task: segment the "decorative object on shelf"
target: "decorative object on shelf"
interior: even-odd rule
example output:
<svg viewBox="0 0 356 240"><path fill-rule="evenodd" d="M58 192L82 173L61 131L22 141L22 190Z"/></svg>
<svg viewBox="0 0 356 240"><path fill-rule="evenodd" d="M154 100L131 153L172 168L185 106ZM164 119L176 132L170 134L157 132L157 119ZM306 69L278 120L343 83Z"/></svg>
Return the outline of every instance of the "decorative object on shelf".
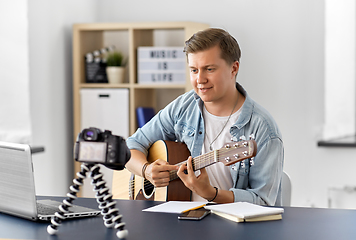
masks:
<svg viewBox="0 0 356 240"><path fill-rule="evenodd" d="M117 51L112 51L114 52L108 52L106 58L106 72L108 79L109 83L114 83L112 84L120 83L124 82L125 68L126 62L122 53Z"/></svg>
<svg viewBox="0 0 356 240"><path fill-rule="evenodd" d="M105 59L101 56L108 50L104 48L101 50L96 50L85 55L85 66L86 82L89 83L106 83L108 82L107 75L105 70L106 68L106 64Z"/></svg>
<svg viewBox="0 0 356 240"><path fill-rule="evenodd" d="M148 84L155 83L161 84L169 83L167 84L176 83L186 83L186 61L185 54L183 51L183 47L138 47L138 83Z"/></svg>

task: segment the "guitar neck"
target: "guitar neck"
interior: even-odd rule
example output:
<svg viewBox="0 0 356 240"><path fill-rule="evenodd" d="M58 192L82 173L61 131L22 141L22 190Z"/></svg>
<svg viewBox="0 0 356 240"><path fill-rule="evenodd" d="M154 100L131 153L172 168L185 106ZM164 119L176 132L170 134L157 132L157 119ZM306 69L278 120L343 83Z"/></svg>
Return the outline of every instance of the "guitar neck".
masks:
<svg viewBox="0 0 356 240"><path fill-rule="evenodd" d="M192 163L194 172L195 171L196 171L206 167L215 163L216 158L214 157L216 153L217 152L214 151L207 153L200 156L194 157Z"/></svg>
<svg viewBox="0 0 356 240"><path fill-rule="evenodd" d="M206 167L215 163L216 162L214 157L216 153L216 151L212 151L212 152L207 153L196 157L192 159L192 166L194 171L196 171ZM177 173L177 171L173 170L174 171L170 171L170 181L171 181L178 178ZM182 166L181 165L186 163L188 161L186 160L184 161L174 165L178 166Z"/></svg>
<svg viewBox="0 0 356 240"><path fill-rule="evenodd" d="M209 152L197 157L193 158L192 163L194 172L217 162L222 162L226 166L230 165L248 158L251 158L255 156L257 152L257 143L253 140L247 140L249 141L244 140L244 141L229 143L225 144L223 148ZM178 178L177 171L170 171L170 180L174 180L174 179ZM175 166L179 166L186 163L187 160L177 164Z"/></svg>

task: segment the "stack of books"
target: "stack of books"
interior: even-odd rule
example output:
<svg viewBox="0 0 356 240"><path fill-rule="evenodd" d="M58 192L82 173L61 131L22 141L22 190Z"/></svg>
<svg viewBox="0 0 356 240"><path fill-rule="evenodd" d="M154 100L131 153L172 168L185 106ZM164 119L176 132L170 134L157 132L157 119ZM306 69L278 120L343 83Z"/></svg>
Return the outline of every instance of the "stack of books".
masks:
<svg viewBox="0 0 356 240"><path fill-rule="evenodd" d="M278 220L282 219L282 214L285 210L283 208L271 207L267 207L253 204L245 202L237 202L233 203L225 204L207 205L205 208L211 210L212 213L232 221L239 222L250 222L261 221Z"/></svg>

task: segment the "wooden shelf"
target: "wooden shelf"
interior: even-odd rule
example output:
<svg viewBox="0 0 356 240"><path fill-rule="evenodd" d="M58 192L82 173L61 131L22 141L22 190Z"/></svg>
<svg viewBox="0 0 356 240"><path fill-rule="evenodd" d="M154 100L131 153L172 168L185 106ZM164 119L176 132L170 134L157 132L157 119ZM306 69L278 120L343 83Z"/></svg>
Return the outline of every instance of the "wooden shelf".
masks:
<svg viewBox="0 0 356 240"><path fill-rule="evenodd" d="M153 107L158 111L156 101L141 101L142 96L135 95L137 89L141 95L143 94L142 90L146 89L150 91L146 95L147 97L154 98L154 93L150 93L153 89L174 89L188 91L191 89L189 81L189 70L186 71L186 84L151 84L137 84L137 48L140 46L154 46L154 34L156 30L164 30L171 31L178 30L183 33L179 42L183 46L185 40L189 39L195 32L209 27L209 25L200 23L188 22L159 22L143 23L136 22L132 23L106 23L74 24L73 27L73 80L74 140L80 129L80 88L129 88L130 92L130 105L129 109L130 115L130 134L133 134L137 128L135 110L139 103L146 107ZM118 50L126 51L129 60L126 68L127 72L124 84L94 84L85 82L85 66L84 57L86 53L105 47L105 43L115 45ZM111 36L114 39L108 40Z"/></svg>
<svg viewBox="0 0 356 240"><path fill-rule="evenodd" d="M130 88L130 84L115 84L99 83L81 83L80 86L80 88Z"/></svg>
<svg viewBox="0 0 356 240"><path fill-rule="evenodd" d="M347 137L336 138L338 139L328 140L318 141L318 146L321 147L356 147L356 136L345 136Z"/></svg>
<svg viewBox="0 0 356 240"><path fill-rule="evenodd" d="M141 89L186 89L186 85L180 84L135 84L134 88Z"/></svg>
<svg viewBox="0 0 356 240"><path fill-rule="evenodd" d="M98 83L81 83L80 86L80 88L128 88L147 89L186 89L186 85L182 84L124 84L126 83L118 84Z"/></svg>
<svg viewBox="0 0 356 240"><path fill-rule="evenodd" d="M188 39L195 33L200 30L206 29L210 26L202 23L188 22L135 22L131 23L81 23L73 25L73 117L74 129L73 136L75 141L77 135L81 130L80 89L100 88L104 89L113 88L125 88L129 89L129 135L133 134L137 130L136 115L136 107L152 107L157 111L162 108L179 95L191 89L189 78L189 69L186 70L186 84L139 84L137 81L137 48L141 46L184 46L184 42ZM85 54L107 47L113 45L126 56L128 56L128 62L126 68L126 74L124 83L120 84L96 83L86 83L85 70ZM165 45L162 41L163 38L159 37L162 32L168 36L172 36L170 40L175 40L174 45ZM77 162L74 167L74 174L80 170L80 166ZM161 41L157 44L157 40Z"/></svg>

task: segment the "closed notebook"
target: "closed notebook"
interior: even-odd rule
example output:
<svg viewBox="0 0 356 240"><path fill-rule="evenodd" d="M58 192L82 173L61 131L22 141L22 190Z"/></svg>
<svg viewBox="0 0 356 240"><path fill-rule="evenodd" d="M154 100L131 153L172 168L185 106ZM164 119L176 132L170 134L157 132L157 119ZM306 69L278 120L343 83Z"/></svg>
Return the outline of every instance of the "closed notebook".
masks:
<svg viewBox="0 0 356 240"><path fill-rule="evenodd" d="M278 220L282 219L282 214L278 214L265 216L250 218L246 218L248 219L238 217L233 215L220 212L215 211L211 211L212 213L217 215L219 216L235 222L250 222L265 221Z"/></svg>
<svg viewBox="0 0 356 240"><path fill-rule="evenodd" d="M225 204L209 205L204 207L210 210L214 213L222 217L224 217L230 220L238 222L247 221L260 221L277 220L282 218L282 214L285 210L283 208L271 207L267 207L253 204L245 202L237 202L233 203Z"/></svg>

